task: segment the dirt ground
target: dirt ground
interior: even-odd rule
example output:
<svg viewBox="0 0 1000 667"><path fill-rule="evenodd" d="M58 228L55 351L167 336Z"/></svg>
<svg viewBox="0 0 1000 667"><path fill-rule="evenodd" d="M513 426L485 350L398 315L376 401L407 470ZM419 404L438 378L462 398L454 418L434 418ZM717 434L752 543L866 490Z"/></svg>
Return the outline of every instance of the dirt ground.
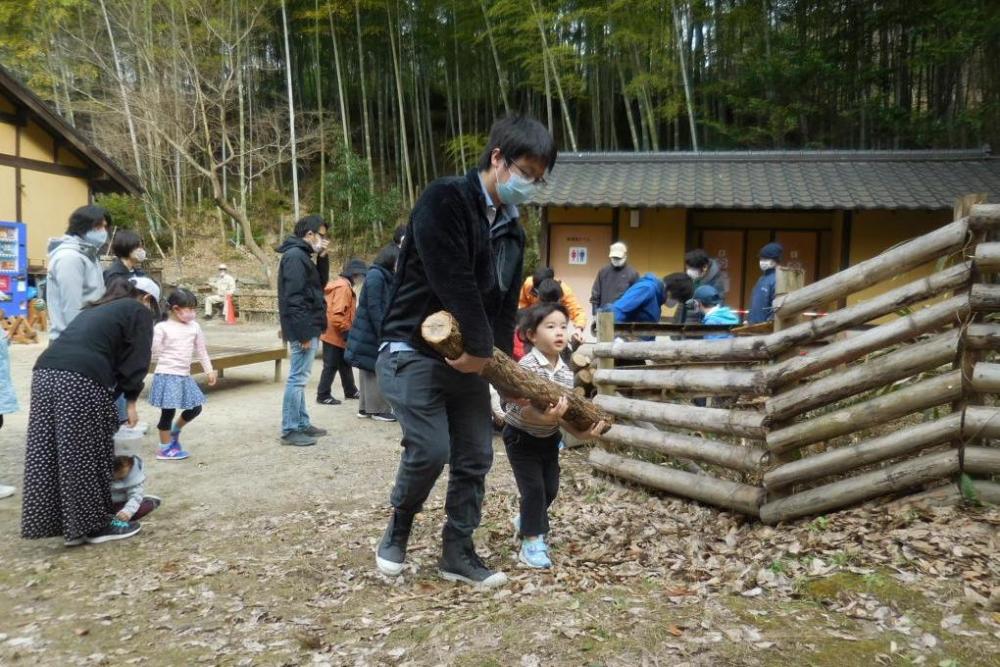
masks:
<svg viewBox="0 0 1000 667"><path fill-rule="evenodd" d="M232 369L210 390L204 414L185 430L185 445L194 455L184 462L155 461L153 433L133 447L147 460L148 491L164 498L164 506L144 521L141 535L122 542L68 549L58 540L19 540L20 493L0 504L0 664L23 665L804 665L1000 665L1000 598L1000 540L1000 510L979 508L872 507L773 528L678 499L651 495L590 474L582 449L564 453L561 496L553 508L553 571L517 569L510 524L517 497L502 447L498 446L477 543L483 556L513 576L508 588L480 593L436 578L444 486L440 482L418 522L405 574L393 581L373 572L373 549L388 515L386 500L399 454L397 425L357 420L353 403L335 407L309 405L315 423L332 432L315 447L298 449L278 445L282 385L273 384L271 364ZM12 347L14 382L23 407L0 430L0 482L21 485L30 369L42 346ZM211 343L260 345L274 342L274 326L223 326L213 322L206 327ZM155 424L157 410L140 402L141 419Z"/></svg>

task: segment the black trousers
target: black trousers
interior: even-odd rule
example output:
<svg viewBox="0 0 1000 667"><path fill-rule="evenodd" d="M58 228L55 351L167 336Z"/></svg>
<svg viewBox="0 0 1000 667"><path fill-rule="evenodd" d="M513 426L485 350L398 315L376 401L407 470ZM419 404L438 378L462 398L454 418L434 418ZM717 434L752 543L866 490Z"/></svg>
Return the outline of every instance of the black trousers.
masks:
<svg viewBox="0 0 1000 667"><path fill-rule="evenodd" d="M520 530L522 535L535 537L549 532L548 509L558 494L560 472L558 446L562 436L559 432L545 438L539 438L506 424L503 431L503 438L507 455L520 493Z"/></svg>
<svg viewBox="0 0 1000 667"><path fill-rule="evenodd" d="M161 431L170 431L172 427L173 421L176 413L176 409L166 409L161 409L161 415L157 427ZM195 406L194 408L183 410L180 417L186 422L190 422L196 418L202 411L202 406Z"/></svg>
<svg viewBox="0 0 1000 667"><path fill-rule="evenodd" d="M323 341L323 368L320 378L317 391L317 399L322 400L331 397L331 392L334 376L339 372L345 398L357 395L358 391L354 378L352 367L345 360L345 349Z"/></svg>

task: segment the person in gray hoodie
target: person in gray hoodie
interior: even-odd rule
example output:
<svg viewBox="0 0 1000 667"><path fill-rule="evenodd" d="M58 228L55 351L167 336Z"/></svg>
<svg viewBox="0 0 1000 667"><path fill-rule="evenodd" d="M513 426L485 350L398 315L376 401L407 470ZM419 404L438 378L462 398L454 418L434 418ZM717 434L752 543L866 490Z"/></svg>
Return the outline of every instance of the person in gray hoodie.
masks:
<svg viewBox="0 0 1000 667"><path fill-rule="evenodd" d="M64 236L50 241L48 251L48 273L46 295L49 323L49 343L57 339L86 303L99 299L105 293L105 284L99 258L99 250L106 243L108 236L107 227L112 221L107 209L91 205L78 208L70 216L67 232Z"/></svg>
<svg viewBox="0 0 1000 667"><path fill-rule="evenodd" d="M114 461L111 488L112 511L116 512L116 518L123 521L136 521L153 511L161 504L161 500L158 496L145 495L144 486L146 479L142 459L136 455L117 455Z"/></svg>

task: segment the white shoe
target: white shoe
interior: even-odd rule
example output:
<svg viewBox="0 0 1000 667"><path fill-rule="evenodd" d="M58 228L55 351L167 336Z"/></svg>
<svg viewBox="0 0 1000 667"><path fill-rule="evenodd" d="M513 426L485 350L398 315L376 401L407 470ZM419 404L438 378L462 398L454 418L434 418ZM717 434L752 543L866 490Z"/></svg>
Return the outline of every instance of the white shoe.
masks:
<svg viewBox="0 0 1000 667"><path fill-rule="evenodd" d="M16 489L15 487L6 485L0 485L0 498L5 498L11 496L15 493Z"/></svg>
<svg viewBox="0 0 1000 667"><path fill-rule="evenodd" d="M122 424L114 436L114 441L128 441L141 439L144 436L145 432L136 427L130 427L126 424Z"/></svg>
<svg viewBox="0 0 1000 667"><path fill-rule="evenodd" d="M149 423L139 421L132 429L140 432L144 435L148 432L149 428Z"/></svg>

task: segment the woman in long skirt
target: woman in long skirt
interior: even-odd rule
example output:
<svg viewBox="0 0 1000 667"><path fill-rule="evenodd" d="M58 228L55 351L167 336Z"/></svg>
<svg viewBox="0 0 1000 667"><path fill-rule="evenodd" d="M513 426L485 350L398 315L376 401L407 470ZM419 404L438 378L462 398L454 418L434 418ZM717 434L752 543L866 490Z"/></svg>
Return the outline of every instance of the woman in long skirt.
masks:
<svg viewBox="0 0 1000 667"><path fill-rule="evenodd" d="M150 363L152 334L159 293L158 285L148 278L143 277L117 282L103 297L84 309L38 359L33 371L26 451L21 534L28 539L62 536L67 546L129 538L140 530L139 523L116 520L111 510L111 483L114 452L113 437L119 425L115 397L124 393L130 425L137 422L136 402Z"/></svg>

